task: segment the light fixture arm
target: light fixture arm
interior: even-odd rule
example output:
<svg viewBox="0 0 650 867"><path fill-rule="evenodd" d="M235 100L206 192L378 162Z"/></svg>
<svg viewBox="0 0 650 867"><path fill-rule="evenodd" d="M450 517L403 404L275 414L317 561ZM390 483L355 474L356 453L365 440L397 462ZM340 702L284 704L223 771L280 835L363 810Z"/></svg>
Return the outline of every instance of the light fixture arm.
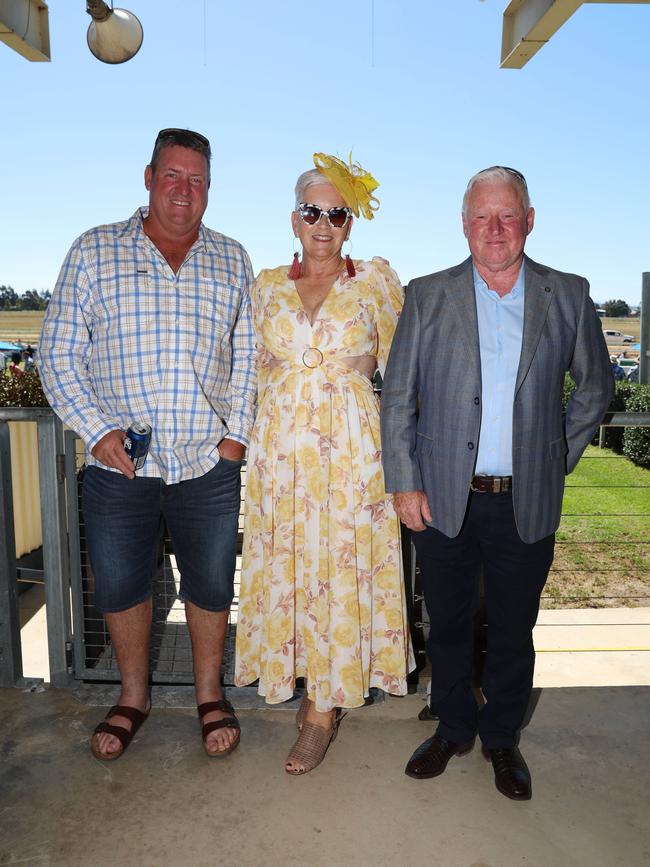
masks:
<svg viewBox="0 0 650 867"><path fill-rule="evenodd" d="M102 0L87 0L87 6L86 11L94 20L100 22L105 21L112 15L112 9Z"/></svg>

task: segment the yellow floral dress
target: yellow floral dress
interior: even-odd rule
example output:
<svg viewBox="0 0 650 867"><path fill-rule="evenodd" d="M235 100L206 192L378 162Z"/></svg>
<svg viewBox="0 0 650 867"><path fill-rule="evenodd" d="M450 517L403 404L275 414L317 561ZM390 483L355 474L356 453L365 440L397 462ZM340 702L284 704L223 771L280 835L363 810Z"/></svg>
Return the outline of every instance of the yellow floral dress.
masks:
<svg viewBox="0 0 650 867"><path fill-rule="evenodd" d="M253 287L253 311L259 351L259 406L248 454L244 540L236 646L236 685L248 685L259 678L259 692L271 704L292 698L296 677L305 677L309 695L319 711L362 705L372 686L400 696L407 692L407 674L414 666L407 624L399 523L384 485L381 463L378 402L369 379L343 362L351 356L376 356L382 375L403 300L403 290L395 272L383 260L355 261L356 277L338 277L311 326L287 266L261 272Z"/></svg>

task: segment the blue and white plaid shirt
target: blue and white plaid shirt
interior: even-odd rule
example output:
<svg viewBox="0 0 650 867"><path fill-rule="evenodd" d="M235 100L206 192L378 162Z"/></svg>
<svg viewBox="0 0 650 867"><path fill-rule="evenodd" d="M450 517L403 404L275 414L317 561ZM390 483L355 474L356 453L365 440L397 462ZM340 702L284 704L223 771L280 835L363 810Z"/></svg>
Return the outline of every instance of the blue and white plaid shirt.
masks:
<svg viewBox="0 0 650 867"><path fill-rule="evenodd" d="M149 423L153 430L149 455L140 476L158 477L171 484L206 474L219 460L217 445L225 436L247 445L254 418L256 392L255 343L250 304L251 264L243 247L237 242L203 226L177 274L144 232L142 221L149 209L141 208L127 221L96 227L76 240L66 257L46 314L39 349L39 366L45 392L54 411L85 440L87 464L102 466L89 452L111 429L125 429L135 421Z"/></svg>

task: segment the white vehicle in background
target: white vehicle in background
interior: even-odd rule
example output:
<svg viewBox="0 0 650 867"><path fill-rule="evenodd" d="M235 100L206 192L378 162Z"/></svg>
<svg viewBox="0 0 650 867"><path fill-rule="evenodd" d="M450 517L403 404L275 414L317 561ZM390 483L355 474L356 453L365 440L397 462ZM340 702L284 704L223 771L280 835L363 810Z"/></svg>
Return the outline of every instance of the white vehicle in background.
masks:
<svg viewBox="0 0 650 867"><path fill-rule="evenodd" d="M604 329L603 332L607 344L619 344L635 342L636 338L632 335L628 335L616 330Z"/></svg>

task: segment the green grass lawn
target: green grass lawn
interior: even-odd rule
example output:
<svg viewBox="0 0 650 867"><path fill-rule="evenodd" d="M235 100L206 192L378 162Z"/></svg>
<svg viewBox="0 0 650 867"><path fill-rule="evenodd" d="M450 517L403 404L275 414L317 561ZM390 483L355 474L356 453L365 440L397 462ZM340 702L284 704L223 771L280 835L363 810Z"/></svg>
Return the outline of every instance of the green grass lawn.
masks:
<svg viewBox="0 0 650 867"><path fill-rule="evenodd" d="M586 451L574 473L568 477L563 506L563 517L557 533L556 558L543 595L543 607L583 607L650 606L650 471L636 466L627 459L609 450L591 446Z"/></svg>

